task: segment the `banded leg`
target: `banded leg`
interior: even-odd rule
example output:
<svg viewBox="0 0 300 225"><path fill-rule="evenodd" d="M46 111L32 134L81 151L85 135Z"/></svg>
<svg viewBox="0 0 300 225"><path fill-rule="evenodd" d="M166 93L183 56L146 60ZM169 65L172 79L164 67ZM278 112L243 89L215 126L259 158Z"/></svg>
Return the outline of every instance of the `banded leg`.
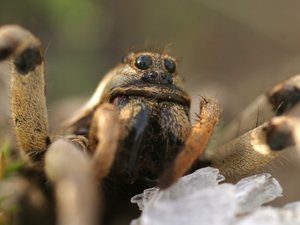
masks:
<svg viewBox="0 0 300 225"><path fill-rule="evenodd" d="M0 27L0 60L4 60L10 57L12 61L11 95L12 101L12 115L18 142L20 147L25 154L34 161L42 150L50 143L48 117L46 107L44 73L44 61L40 41L28 31L16 25L7 25Z"/></svg>
<svg viewBox="0 0 300 225"><path fill-rule="evenodd" d="M203 100L200 104L200 115L199 120L185 144L184 149L180 152L176 158L174 163L163 175L160 179L159 187L164 189L168 187L174 183L190 169L192 165L204 152L211 136L213 132L214 127L218 122L220 117L221 111L220 104L214 99L210 99L208 98Z"/></svg>
<svg viewBox="0 0 300 225"><path fill-rule="evenodd" d="M284 116L271 118L271 120L241 136L233 141L217 149L209 158L211 162L211 166L218 168L221 174L225 176L227 180L231 180L233 181L246 176L256 173L259 169L278 156L291 146L295 146L300 147L300 119Z"/></svg>
<svg viewBox="0 0 300 225"><path fill-rule="evenodd" d="M221 146L226 143L233 140L239 136L262 124L266 121L270 120L274 116L279 116L288 113L293 109L293 112L296 105L299 105L300 97L300 75L296 75L288 79L277 84L261 95L255 100L235 119L227 126L221 138L217 141L217 146Z"/></svg>
<svg viewBox="0 0 300 225"><path fill-rule="evenodd" d="M6 25L0 27L0 60L11 59L12 67L11 90L12 112L13 121L18 143L25 156L33 163L41 168L42 166L44 155L51 141L55 140L63 137L52 137L50 142L50 137L46 104L44 73L44 61L40 41L32 34L27 30L17 25ZM67 136L62 138L76 144L84 150L87 148L88 142L86 138L82 136Z"/></svg>

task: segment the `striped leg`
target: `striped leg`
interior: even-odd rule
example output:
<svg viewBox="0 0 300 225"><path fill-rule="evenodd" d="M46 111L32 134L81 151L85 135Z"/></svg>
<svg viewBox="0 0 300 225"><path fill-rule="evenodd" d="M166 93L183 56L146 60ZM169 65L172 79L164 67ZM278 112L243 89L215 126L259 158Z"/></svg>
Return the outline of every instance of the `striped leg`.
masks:
<svg viewBox="0 0 300 225"><path fill-rule="evenodd" d="M0 61L11 57L12 65L11 92L12 108L12 115L16 134L19 145L25 155L29 157L33 162L39 161L40 154L50 142L48 119L46 107L44 73L44 61L40 41L28 31L16 25L8 25L0 27Z"/></svg>
<svg viewBox="0 0 300 225"><path fill-rule="evenodd" d="M62 137L56 137L50 138L46 103L44 73L44 59L40 41L32 34L27 30L17 25L6 25L0 27L0 60L11 59L12 68L11 89L12 117L19 146L29 161L42 168L43 162L44 154L51 141ZM87 147L88 143L87 139L81 136L68 136L63 138L79 145L84 151Z"/></svg>
<svg viewBox="0 0 300 225"><path fill-rule="evenodd" d="M283 116L271 118L271 120L239 137L231 142L217 149L209 158L212 166L218 168L221 174L225 176L227 180L236 180L255 173L261 168L288 149L292 146L300 147L300 120L297 118Z"/></svg>
<svg viewBox="0 0 300 225"><path fill-rule="evenodd" d="M217 146L220 146L233 140L239 136L245 133L269 120L274 116L279 116L285 114L290 114L291 111L295 111L295 107L299 105L300 97L300 75L297 75L290 78L275 85L267 91L261 95L249 105L246 109L242 111L240 115L229 124L224 131L223 135L217 142Z"/></svg>

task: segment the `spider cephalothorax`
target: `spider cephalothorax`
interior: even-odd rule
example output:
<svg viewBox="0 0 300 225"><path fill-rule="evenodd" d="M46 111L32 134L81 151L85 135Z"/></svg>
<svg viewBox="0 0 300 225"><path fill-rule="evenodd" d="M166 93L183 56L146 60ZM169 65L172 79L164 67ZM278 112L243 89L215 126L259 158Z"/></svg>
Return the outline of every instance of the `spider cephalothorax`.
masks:
<svg viewBox="0 0 300 225"><path fill-rule="evenodd" d="M157 185L161 188L167 188L188 172L209 164L218 168L229 179L236 179L254 173L288 147L292 145L299 145L298 119L282 116L269 120L275 114L280 115L287 112L299 102L299 76L294 77L274 87L256 101L253 107L244 112L237 122L230 126L231 130L221 142L232 141L237 133L245 134L233 141L218 148L203 161L203 154L222 111L217 100L203 97L196 126L192 128L190 118L190 99L183 82L177 73L178 65L175 59L163 53L149 51L130 53L123 59L122 63L110 71L103 79L90 101L62 125L60 136L50 136L45 101L44 64L40 41L28 31L16 25L0 26L0 60L12 57L12 101L13 119L19 146L35 171L45 172L47 178L52 181L55 192L58 224L97 224L98 212L102 210L101 219L106 225L130 211L129 199L135 194L142 192L144 188ZM250 131L249 125L243 120L246 118L256 122L257 128ZM257 118L257 106L263 112L261 118ZM260 126L266 120L270 121ZM22 224L26 224L25 219Z"/></svg>
<svg viewBox="0 0 300 225"><path fill-rule="evenodd" d="M151 181L154 184L158 177L172 161L184 144L191 131L189 111L190 98L186 91L182 81L176 73L177 64L175 60L169 56L156 53L145 52L136 54L130 53L122 63L114 69L104 78L103 89L101 89L101 93L97 92L92 99L95 103L93 106L89 105L89 112L85 111L81 118L77 117L75 122L69 126L69 132L88 137L90 144L88 148L89 152L94 152L97 144L97 137L90 133L95 131L89 129L90 123L86 122L89 117L90 121L99 119L94 115L97 108L106 103L110 103L114 105L119 115L121 127L117 149L118 153L114 165L110 171L112 176L118 176L128 180L129 183L133 183L138 179L142 179L147 183ZM83 133L84 129L87 133Z"/></svg>

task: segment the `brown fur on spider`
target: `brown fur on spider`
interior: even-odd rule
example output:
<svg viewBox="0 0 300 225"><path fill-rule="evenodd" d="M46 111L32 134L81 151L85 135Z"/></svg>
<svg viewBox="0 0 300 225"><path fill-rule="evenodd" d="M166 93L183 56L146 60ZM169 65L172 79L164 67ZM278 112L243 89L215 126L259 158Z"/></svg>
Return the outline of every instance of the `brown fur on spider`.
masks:
<svg viewBox="0 0 300 225"><path fill-rule="evenodd" d="M133 208L128 200L134 195L142 192L145 188L157 185L162 188L167 188L174 183L182 176L194 170L207 165L216 166L227 179L237 179L254 173L290 146L299 145L299 119L279 115L289 111L299 102L300 77L296 76L275 86L261 96L234 122L228 127L227 131L211 155L206 156L204 161L203 154L222 111L216 99L205 98L201 101L199 119L195 127L191 126L189 107L190 99L182 79L177 75L178 67L176 59L161 52L141 52L129 53L120 64L110 71L101 82L90 101L70 119L63 124L62 134L50 136L46 106L44 72L44 59L40 41L26 29L16 25L0 26L0 60L12 59L12 73L11 90L13 121L18 143L28 162L32 164L37 177L45 175L46 179L41 178L46 187L54 190L55 206L54 221L61 225L74 224L111 224ZM22 214L18 224L30 224ZM249 125L246 121L256 121L256 128L251 131L253 124ZM260 116L256 117L258 107ZM275 115L280 117L271 118Z"/></svg>

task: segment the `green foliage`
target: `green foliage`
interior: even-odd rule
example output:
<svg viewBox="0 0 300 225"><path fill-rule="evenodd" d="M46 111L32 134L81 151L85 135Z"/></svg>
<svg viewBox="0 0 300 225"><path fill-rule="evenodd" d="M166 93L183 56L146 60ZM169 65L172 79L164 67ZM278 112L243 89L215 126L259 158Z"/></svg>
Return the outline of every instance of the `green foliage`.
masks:
<svg viewBox="0 0 300 225"><path fill-rule="evenodd" d="M37 8L39 11L44 13L61 41L68 46L75 49L79 49L83 51L96 49L100 41L106 41L99 38L110 31L107 30L110 26L110 20L108 20L109 16L100 4L92 0L46 0L42 1L36 0L30 0ZM104 16L106 19L104 22Z"/></svg>
<svg viewBox="0 0 300 225"><path fill-rule="evenodd" d="M12 160L12 158L10 156L10 145L8 141L6 141L1 148L0 153L0 181L5 177L7 177L12 173L16 172L23 166L24 162L25 161L21 158L15 159L17 160Z"/></svg>
<svg viewBox="0 0 300 225"><path fill-rule="evenodd" d="M0 182L9 177L12 173L16 172L23 166L24 162L21 158L14 160L11 158L10 151L11 150L10 145L8 141L6 141L2 146L0 150ZM0 225L7 225L11 224L12 220L12 213L16 211L17 207L16 206L12 206L4 208L2 207L2 203L7 199L8 199L12 196L11 195L5 196L0 197Z"/></svg>

